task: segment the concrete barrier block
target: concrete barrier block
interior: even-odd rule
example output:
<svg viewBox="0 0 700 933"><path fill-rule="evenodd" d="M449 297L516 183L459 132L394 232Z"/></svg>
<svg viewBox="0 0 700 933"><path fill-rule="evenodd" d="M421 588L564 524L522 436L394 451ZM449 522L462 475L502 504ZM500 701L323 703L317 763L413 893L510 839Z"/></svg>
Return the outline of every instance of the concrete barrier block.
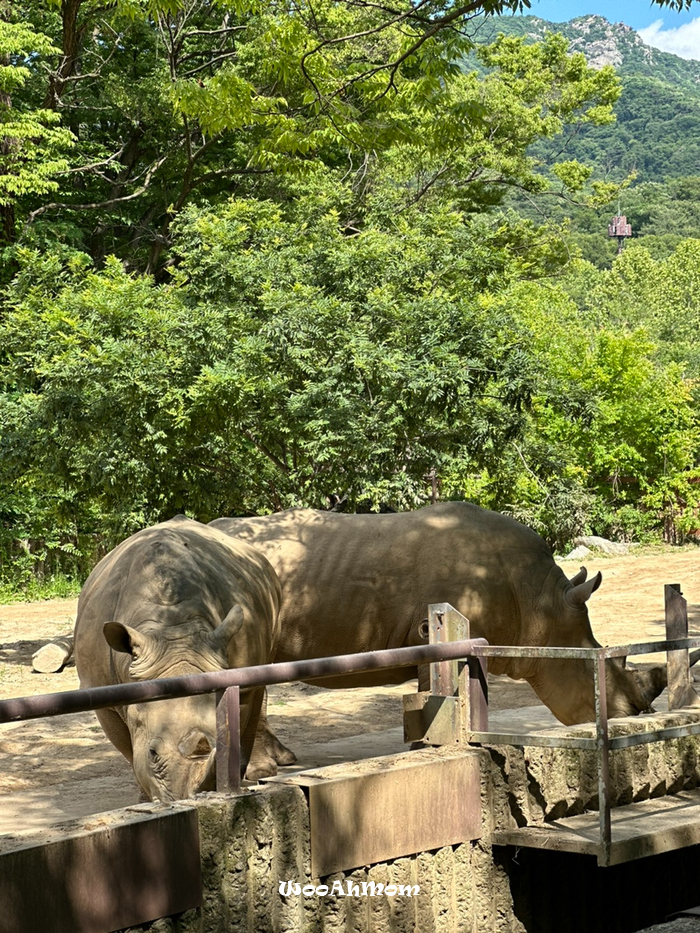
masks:
<svg viewBox="0 0 700 933"><path fill-rule="evenodd" d="M54 933L101 933L158 920L162 917L198 908L202 900L197 812L192 807L177 803L138 806L63 823L55 828L22 836L5 836L0 841L0 933L22 933L49 929Z"/></svg>

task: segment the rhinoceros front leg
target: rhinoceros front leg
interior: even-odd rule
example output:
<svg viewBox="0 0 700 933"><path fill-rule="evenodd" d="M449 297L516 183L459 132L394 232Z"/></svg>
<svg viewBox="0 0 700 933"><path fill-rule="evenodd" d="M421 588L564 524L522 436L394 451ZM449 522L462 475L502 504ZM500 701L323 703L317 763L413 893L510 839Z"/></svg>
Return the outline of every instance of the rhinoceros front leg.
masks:
<svg viewBox="0 0 700 933"><path fill-rule="evenodd" d="M293 764L297 760L296 756L292 751L282 744L272 731L267 720L267 692L265 691L257 727L253 749L246 771L246 779L255 780L276 774L278 765L286 765Z"/></svg>

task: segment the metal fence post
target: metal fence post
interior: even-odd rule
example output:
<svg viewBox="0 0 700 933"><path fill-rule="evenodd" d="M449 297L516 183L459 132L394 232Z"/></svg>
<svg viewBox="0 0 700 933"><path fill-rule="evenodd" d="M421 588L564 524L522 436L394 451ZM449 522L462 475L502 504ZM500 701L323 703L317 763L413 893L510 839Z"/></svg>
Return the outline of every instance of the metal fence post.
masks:
<svg viewBox="0 0 700 933"><path fill-rule="evenodd" d="M594 663L594 680L596 727L596 743L598 774L598 797L601 853L598 860L598 864L605 867L609 866L611 854L611 826L609 762L609 740L607 706L605 658L605 649L600 648Z"/></svg>
<svg viewBox="0 0 700 933"><path fill-rule="evenodd" d="M216 693L216 715L217 735L216 758L216 789L221 792L236 793L240 791L241 773L240 726L240 699L238 686L232 686Z"/></svg>
<svg viewBox="0 0 700 933"><path fill-rule="evenodd" d="M429 644L442 644L448 642L463 640L469 638L469 622L461 616L457 619L457 615L449 604L445 603L428 605ZM451 697L456 695L458 690L458 666L457 661L443 661L430 664L430 693L434 695Z"/></svg>
<svg viewBox="0 0 700 933"><path fill-rule="evenodd" d="M687 648L667 652L668 696L668 710L679 709L689 704L694 693L691 684L689 664L689 653ZM682 595L680 584L667 584L664 588L666 637L669 641L688 638L688 625L687 602Z"/></svg>
<svg viewBox="0 0 700 933"><path fill-rule="evenodd" d="M488 725L487 658L470 657L464 661L451 661L439 662L431 665L431 694L444 697L457 697L459 715L453 740L468 742L472 731L487 731ZM447 603L430 605L428 614L429 632L429 643L438 644L470 639L470 624L468 619Z"/></svg>

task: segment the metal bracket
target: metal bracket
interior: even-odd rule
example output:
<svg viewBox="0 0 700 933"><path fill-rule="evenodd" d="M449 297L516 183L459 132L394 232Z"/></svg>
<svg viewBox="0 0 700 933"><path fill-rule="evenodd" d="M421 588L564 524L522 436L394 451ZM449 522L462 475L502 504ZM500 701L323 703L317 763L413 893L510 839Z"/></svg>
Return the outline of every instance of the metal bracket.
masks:
<svg viewBox="0 0 700 933"><path fill-rule="evenodd" d="M488 731L488 707L486 669L486 658L469 657L463 661L446 661L430 664L430 691L404 696L404 738L406 742L420 741L433 745L469 742L471 732ZM470 621L448 603L430 604L428 617L429 643L435 644L470 639Z"/></svg>

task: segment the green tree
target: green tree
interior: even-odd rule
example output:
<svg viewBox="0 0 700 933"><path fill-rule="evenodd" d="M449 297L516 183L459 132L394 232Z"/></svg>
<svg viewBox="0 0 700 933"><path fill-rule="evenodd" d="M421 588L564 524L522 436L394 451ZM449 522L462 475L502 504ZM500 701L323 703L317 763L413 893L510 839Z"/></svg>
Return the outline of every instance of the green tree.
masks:
<svg viewBox="0 0 700 933"><path fill-rule="evenodd" d="M16 101L30 74L28 63L36 60L38 56L49 56L57 51L48 38L25 24L9 22L4 15L4 6L0 3L0 246L13 242L15 235L15 215L17 203L28 195L44 195L58 190L57 175L67 169L66 149L74 142L71 133L58 125L59 116L48 109L27 107Z"/></svg>
<svg viewBox="0 0 700 933"><path fill-rule="evenodd" d="M567 278L566 287L576 299L582 313L591 324L621 328L644 327L658 347L657 354L661 360L679 362L688 378L697 379L700 374L700 353L697 343L697 335L700 324L700 239L685 239L665 258L655 259L645 247L644 243L631 245L616 258L610 270L596 270L585 264L575 266Z"/></svg>
<svg viewBox="0 0 700 933"><path fill-rule="evenodd" d="M465 51L473 47L468 33L474 17L528 7L522 0L478 0L455 6L443 0L422 0L389 5L333 0L282 7L267 0L181 3L176 0L121 0L106 7L97 0L22 0L18 7L24 19L49 36L60 50L47 74L33 65L26 98L60 113L78 141L63 186L55 199L36 198L24 209L31 226L28 242L43 248L58 239L75 243L99 261L112 252L133 268L150 271L161 269L170 240L170 223L187 204L235 196L284 199L288 173L304 173L318 160L354 175L358 189L362 187L367 159L401 142L422 152L417 174L441 171L424 155L437 143L436 157L449 163L451 153L472 150L495 129L505 145L509 120L515 137L500 160L495 160L485 176L526 184L519 149L524 115L501 110L498 127L481 119L481 103L469 88L465 99L452 91ZM560 70L546 111L549 126L556 122L558 106L573 113L576 94L606 79L583 75L572 81L572 65ZM512 98L540 88L532 66L519 76L511 67ZM580 119L592 121L597 109L588 102ZM470 184L471 198L478 187L469 174L455 181ZM550 79L555 59L544 64L543 75ZM531 125L536 108L528 108ZM473 159L464 168L474 172Z"/></svg>
<svg viewBox="0 0 700 933"><path fill-rule="evenodd" d="M486 487L494 505L510 511L536 526L560 548L583 531L632 537L666 525L667 536L682 535L683 525L677 514L699 498L694 492L700 443L698 416L692 395L693 383L684 377L683 367L660 357L657 346L636 320L599 321L592 328L561 288L522 282L501 295L497 301L516 305L518 331L530 349L532 370L538 375L523 437L515 442L499 475L491 476Z"/></svg>
<svg viewBox="0 0 700 933"><path fill-rule="evenodd" d="M269 511L296 503L324 507L335 494L351 508L389 502L404 509L426 500L431 486L425 475L434 468L440 477L453 461L496 471L506 444L520 432L534 377L523 345L511 341L512 324L480 298L484 290L496 290L522 275L520 257L540 235L525 224L505 235L500 223L466 218L447 209L409 213L383 229L376 225L350 237L337 221L338 190L331 181L303 182L288 207L237 199L211 210L188 209L176 227L178 263L173 283L154 287L151 278L128 275L115 259L97 273L84 255L69 262L27 251L11 292L0 338L4 351L0 413L0 507L11 542L21 532L55 563L70 564L79 553L89 564L97 544L108 545L139 527L183 510L203 520L231 512ZM551 265L540 242L542 274ZM538 273L532 259L527 274Z"/></svg>

